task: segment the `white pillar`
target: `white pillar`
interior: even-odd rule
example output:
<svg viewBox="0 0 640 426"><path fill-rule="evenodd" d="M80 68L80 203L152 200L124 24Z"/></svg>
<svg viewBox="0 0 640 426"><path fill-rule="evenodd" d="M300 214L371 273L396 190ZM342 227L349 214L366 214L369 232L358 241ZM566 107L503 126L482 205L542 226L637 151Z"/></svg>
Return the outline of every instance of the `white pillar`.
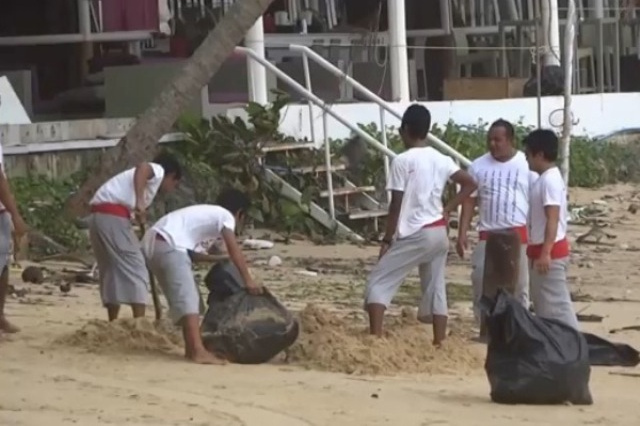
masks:
<svg viewBox="0 0 640 426"><path fill-rule="evenodd" d="M541 10L542 14L543 40L544 44L548 49L545 53L543 63L546 66L555 65L560 66L560 36L558 12L558 0L541 0L542 7Z"/></svg>
<svg viewBox="0 0 640 426"><path fill-rule="evenodd" d="M604 0L590 0L589 7L592 8L593 12L594 18L601 19L605 17L604 8Z"/></svg>
<svg viewBox="0 0 640 426"><path fill-rule="evenodd" d="M388 11L389 57L391 68L392 99L395 101L406 102L410 102L409 79L407 45L405 10L405 0L388 0Z"/></svg>
<svg viewBox="0 0 640 426"><path fill-rule="evenodd" d="M264 105L268 103L268 94L266 72L266 68L257 62L248 58L249 99L254 102ZM261 16L247 33L245 39L245 47L253 50L258 55L263 58L265 57L264 35L263 19Z"/></svg>

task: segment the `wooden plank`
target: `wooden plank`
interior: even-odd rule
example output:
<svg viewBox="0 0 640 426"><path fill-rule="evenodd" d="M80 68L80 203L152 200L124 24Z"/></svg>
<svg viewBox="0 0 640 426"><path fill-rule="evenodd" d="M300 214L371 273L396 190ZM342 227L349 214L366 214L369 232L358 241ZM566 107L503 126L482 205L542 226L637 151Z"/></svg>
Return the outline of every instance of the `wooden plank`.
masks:
<svg viewBox="0 0 640 426"><path fill-rule="evenodd" d="M341 196L354 194L358 194L368 192L373 192L376 188L373 186L364 186L360 187L353 187L333 188L333 196ZM320 192L320 197L325 198L330 196L328 189Z"/></svg>
<svg viewBox="0 0 640 426"><path fill-rule="evenodd" d="M514 98L522 97L524 85L528 79L516 78L505 78L499 77L497 78L448 78L444 80L444 100L484 100Z"/></svg>
<svg viewBox="0 0 640 426"><path fill-rule="evenodd" d="M354 220L370 218L381 217L387 216L388 212L388 209L382 209L378 210L358 210L349 212L349 219Z"/></svg>
<svg viewBox="0 0 640 426"><path fill-rule="evenodd" d="M295 173L322 173L327 172L328 168L324 165L317 166L308 166L296 168L292 168L291 171ZM346 169L346 165L341 164L331 166L331 171L342 171Z"/></svg>

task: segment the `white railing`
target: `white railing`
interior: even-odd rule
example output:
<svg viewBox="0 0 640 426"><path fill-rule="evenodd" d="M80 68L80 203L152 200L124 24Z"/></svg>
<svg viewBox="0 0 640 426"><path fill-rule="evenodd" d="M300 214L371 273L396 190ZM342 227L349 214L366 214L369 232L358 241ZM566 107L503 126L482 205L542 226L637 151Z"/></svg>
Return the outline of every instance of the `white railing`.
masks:
<svg viewBox="0 0 640 426"><path fill-rule="evenodd" d="M311 59L326 70L344 81L370 101L380 106L381 131L383 136L383 142L386 142L386 126L384 122L385 111L389 113L401 121L402 115L381 98L317 53L308 47L299 45L290 45L290 50L302 53L304 68L306 82L310 82L308 59ZM428 138L433 145L443 152L451 156L465 166L469 166L471 161L452 148L443 141L429 133ZM392 158L395 157L395 153L390 155L385 151L384 153ZM372 147L379 149L375 145ZM314 123L311 123L312 128Z"/></svg>
<svg viewBox="0 0 640 426"><path fill-rule="evenodd" d="M333 195L333 189L330 147L327 129L327 115L331 117L348 128L360 137L375 149L383 153L388 157L395 157L396 154L369 134L347 120L332 110L330 105L329 105L266 59L259 56L252 50L244 47L236 47L235 51L246 55L252 60L256 61L273 73L295 91L323 110L323 125L325 130L324 135L325 163L329 196L331 220L335 220L335 212Z"/></svg>

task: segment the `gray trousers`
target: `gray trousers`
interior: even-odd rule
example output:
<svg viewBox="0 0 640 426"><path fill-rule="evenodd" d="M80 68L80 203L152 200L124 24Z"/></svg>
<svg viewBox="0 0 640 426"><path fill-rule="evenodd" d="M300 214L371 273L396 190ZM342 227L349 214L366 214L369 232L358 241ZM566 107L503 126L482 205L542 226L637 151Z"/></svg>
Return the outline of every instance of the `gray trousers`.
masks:
<svg viewBox="0 0 640 426"><path fill-rule="evenodd" d="M145 240L153 238L153 241L145 241L143 251L149 266L169 304L169 314L173 322L178 324L185 315L200 315L200 298L193 274L191 260L186 252L177 250L165 242L155 239L155 232L149 231L149 235L145 236Z"/></svg>
<svg viewBox="0 0 640 426"><path fill-rule="evenodd" d="M11 256L12 236L12 221L11 216L8 212L0 213L0 275L6 267L8 267Z"/></svg>
<svg viewBox="0 0 640 426"><path fill-rule="evenodd" d="M129 220L118 216L100 213L93 213L89 218L89 230L91 245L95 255L99 273L101 298L104 305L136 304L147 304L149 291L149 274L141 250L141 245L133 230Z"/></svg>
<svg viewBox="0 0 640 426"><path fill-rule="evenodd" d="M579 325L571 299L570 293L567 282L567 271L570 258L566 257L565 258L552 260L550 266L549 271L543 275L538 273L533 266L533 262L530 260L531 295L536 315L545 318L558 320L578 330Z"/></svg>
<svg viewBox="0 0 640 426"><path fill-rule="evenodd" d="M365 304L380 304L388 307L400 286L411 271L417 267L419 271L422 296L417 316L424 321L429 321L433 315L448 315L445 275L445 270L449 245L446 227L424 228L409 237L396 240L374 268L369 275L365 295Z"/></svg>
<svg viewBox="0 0 640 426"><path fill-rule="evenodd" d="M484 268L486 248L486 241L479 241L474 250L471 259L472 269L471 276L473 295L473 302L474 316L479 325L480 319L480 304L483 294L483 284ZM529 260L526 253L527 244L522 244L520 250L521 250L519 263L518 280L514 296L524 307L529 308L529 287L530 283L529 270Z"/></svg>

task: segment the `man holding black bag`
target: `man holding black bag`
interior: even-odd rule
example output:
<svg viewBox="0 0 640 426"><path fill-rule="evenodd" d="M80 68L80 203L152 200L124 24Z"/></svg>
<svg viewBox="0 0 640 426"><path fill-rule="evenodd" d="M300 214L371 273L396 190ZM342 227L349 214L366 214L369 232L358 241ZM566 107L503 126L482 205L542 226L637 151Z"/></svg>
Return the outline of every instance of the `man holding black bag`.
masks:
<svg viewBox="0 0 640 426"><path fill-rule="evenodd" d="M216 205L196 205L173 211L157 221L145 235L143 241L143 252L151 271L158 280L160 286L168 301L172 320L182 326L185 342L185 357L194 362L202 364L220 364L225 362L206 350L200 333L199 314L199 295L192 271L192 261L208 261L211 257L193 251L201 242L222 237L230 259L238 269L250 293L257 294L262 291L249 272L245 258L237 242L235 232L237 226L241 226L244 216L250 205L250 201L246 195L236 190L227 190L220 194Z"/></svg>

